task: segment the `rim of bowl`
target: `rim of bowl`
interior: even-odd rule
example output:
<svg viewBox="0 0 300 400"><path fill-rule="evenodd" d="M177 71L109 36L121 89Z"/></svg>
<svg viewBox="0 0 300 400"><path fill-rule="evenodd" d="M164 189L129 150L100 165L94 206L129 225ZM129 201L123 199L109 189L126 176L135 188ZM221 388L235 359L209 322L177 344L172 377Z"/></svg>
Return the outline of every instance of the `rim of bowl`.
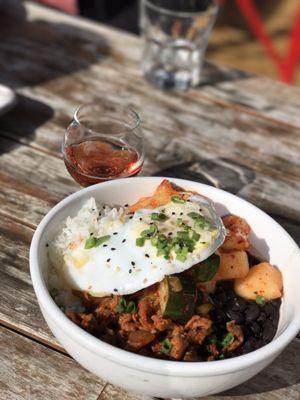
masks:
<svg viewBox="0 0 300 400"><path fill-rule="evenodd" d="M205 376L220 375L246 368L273 355L277 356L280 351L296 336L300 328L300 313L295 312L291 322L278 337L259 349L244 355L239 356L230 359L207 362L189 362L160 360L135 354L119 348L104 342L85 331L70 320L59 308L53 300L50 295L39 267L38 258L39 245L43 232L57 211L81 196L100 187L118 185L119 181L146 180L160 181L163 179L169 179L181 184L185 185L191 182L203 187L208 187L213 190L224 192L227 196L235 198L253 208L255 212L259 213L276 225L291 243L299 254L300 260L300 252L298 246L288 233L274 220L264 212L249 202L230 193L212 186L188 180L169 177L135 177L133 178L125 178L101 183L80 190L66 197L51 209L42 220L35 231L30 248L30 272L35 292L38 299L41 305L60 328L84 347L102 357L131 368L138 370L142 370L162 375L186 376L190 377L195 376Z"/></svg>

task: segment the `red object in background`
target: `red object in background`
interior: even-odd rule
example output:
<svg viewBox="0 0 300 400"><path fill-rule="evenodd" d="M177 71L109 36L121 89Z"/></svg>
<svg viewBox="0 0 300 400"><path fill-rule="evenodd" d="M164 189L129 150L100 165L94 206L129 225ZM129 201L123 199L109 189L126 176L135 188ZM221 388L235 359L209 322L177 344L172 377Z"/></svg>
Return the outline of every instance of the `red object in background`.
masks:
<svg viewBox="0 0 300 400"><path fill-rule="evenodd" d="M79 11L78 4L77 0L36 0L40 3L59 9L71 14L75 15L79 14Z"/></svg>
<svg viewBox="0 0 300 400"><path fill-rule="evenodd" d="M271 39L266 30L260 14L252 0L236 0L236 3L253 33L263 45L267 53L276 65L278 70L280 79L290 84L293 81L297 66L300 61L300 7L296 14L292 28L290 33L288 53L285 57L278 54Z"/></svg>

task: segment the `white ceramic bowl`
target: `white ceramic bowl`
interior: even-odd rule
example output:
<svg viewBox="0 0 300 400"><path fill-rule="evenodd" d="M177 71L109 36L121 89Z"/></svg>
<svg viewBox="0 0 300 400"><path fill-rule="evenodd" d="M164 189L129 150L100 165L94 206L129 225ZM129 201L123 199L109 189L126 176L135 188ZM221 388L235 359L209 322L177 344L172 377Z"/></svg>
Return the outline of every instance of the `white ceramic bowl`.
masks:
<svg viewBox="0 0 300 400"><path fill-rule="evenodd" d="M174 362L148 358L125 351L105 343L89 334L69 320L60 310L49 295L44 277L44 273L47 267L47 261L45 244L50 241L61 227L63 220L70 215L75 215L84 201L92 196L101 201L110 204L119 204L132 203L142 196L150 195L163 178L156 177L138 177L111 181L86 188L68 197L55 206L44 218L35 232L30 249L30 267L32 280L42 313L50 328L59 341L69 354L88 370L108 381L127 390L147 395L163 397L186 397L207 395L223 391L239 384L254 376L273 361L298 332L300 328L300 292L299 288L300 276L300 251L296 244L280 225L263 212L251 204L231 194L212 187L194 182L172 178L171 180L183 188L199 192L213 200L220 215L231 213L244 217L252 227L251 242L265 260L268 260L282 271L284 279L284 294L278 330L275 338L271 343L251 353L228 360L208 362Z"/></svg>

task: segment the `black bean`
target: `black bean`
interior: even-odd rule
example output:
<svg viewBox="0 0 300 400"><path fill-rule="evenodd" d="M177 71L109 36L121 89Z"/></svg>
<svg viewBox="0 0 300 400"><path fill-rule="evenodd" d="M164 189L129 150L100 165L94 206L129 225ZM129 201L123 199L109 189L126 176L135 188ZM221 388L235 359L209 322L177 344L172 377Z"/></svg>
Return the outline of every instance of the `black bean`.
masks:
<svg viewBox="0 0 300 400"><path fill-rule="evenodd" d="M226 320L226 316L224 312L225 311L219 310L218 311L218 312L216 316L217 321L222 322Z"/></svg>
<svg viewBox="0 0 300 400"><path fill-rule="evenodd" d="M261 329L258 323L257 322L253 322L250 326L251 331L256 335L258 335L260 333Z"/></svg>
<svg viewBox="0 0 300 400"><path fill-rule="evenodd" d="M248 306L245 311L245 317L247 321L253 321L257 319L260 313L260 309L259 308L256 304L251 304L253 305Z"/></svg>
<svg viewBox="0 0 300 400"><path fill-rule="evenodd" d="M244 311L247 305L246 301L241 298L238 298L234 301L235 305L234 304L235 309L236 309L240 311Z"/></svg>
<svg viewBox="0 0 300 400"><path fill-rule="evenodd" d="M262 339L267 342L270 342L273 338L276 332L276 329L270 321L266 320L264 326L263 330Z"/></svg>
<svg viewBox="0 0 300 400"><path fill-rule="evenodd" d="M223 303L224 304L228 299L225 292L223 291L218 294L218 299L221 304Z"/></svg>
<svg viewBox="0 0 300 400"><path fill-rule="evenodd" d="M244 300L240 299L232 299L228 301L226 306L231 309L237 311L244 311L244 310L246 307L246 302Z"/></svg>
<svg viewBox="0 0 300 400"><path fill-rule="evenodd" d="M267 317L272 317L274 314L276 310L274 306L269 302L268 304L267 302L263 308L263 311L266 313Z"/></svg>
<svg viewBox="0 0 300 400"><path fill-rule="evenodd" d="M255 339L253 338L252 338L248 339L248 340L244 342L243 349L243 353L246 354L254 350L255 350Z"/></svg>
<svg viewBox="0 0 300 400"><path fill-rule="evenodd" d="M243 322L244 320L243 314L241 312L232 310L231 309L227 309L226 312L227 317L231 320L233 320L237 323L239 324Z"/></svg>
<svg viewBox="0 0 300 400"><path fill-rule="evenodd" d="M261 312L260 313L257 319L257 322L263 323L266 319L266 315L263 311Z"/></svg>
<svg viewBox="0 0 300 400"><path fill-rule="evenodd" d="M264 346L265 344L265 342L263 340L257 339L255 343L255 349L258 349Z"/></svg>
<svg viewBox="0 0 300 400"><path fill-rule="evenodd" d="M217 308L222 308L222 307L224 303L220 301L217 297L213 297L212 300L213 305Z"/></svg>

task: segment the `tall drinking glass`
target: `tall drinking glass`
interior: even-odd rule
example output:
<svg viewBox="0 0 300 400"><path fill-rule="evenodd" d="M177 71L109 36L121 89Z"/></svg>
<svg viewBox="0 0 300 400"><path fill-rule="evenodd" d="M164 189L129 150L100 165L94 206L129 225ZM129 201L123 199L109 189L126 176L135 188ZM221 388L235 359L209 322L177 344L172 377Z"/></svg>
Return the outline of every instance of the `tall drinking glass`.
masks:
<svg viewBox="0 0 300 400"><path fill-rule="evenodd" d="M142 59L142 68L144 75L148 81L162 89L172 89L185 90L191 86L195 86L199 84L201 77L201 70L209 37L217 15L218 9L218 0L140 0L140 26L144 41L144 49Z"/></svg>

